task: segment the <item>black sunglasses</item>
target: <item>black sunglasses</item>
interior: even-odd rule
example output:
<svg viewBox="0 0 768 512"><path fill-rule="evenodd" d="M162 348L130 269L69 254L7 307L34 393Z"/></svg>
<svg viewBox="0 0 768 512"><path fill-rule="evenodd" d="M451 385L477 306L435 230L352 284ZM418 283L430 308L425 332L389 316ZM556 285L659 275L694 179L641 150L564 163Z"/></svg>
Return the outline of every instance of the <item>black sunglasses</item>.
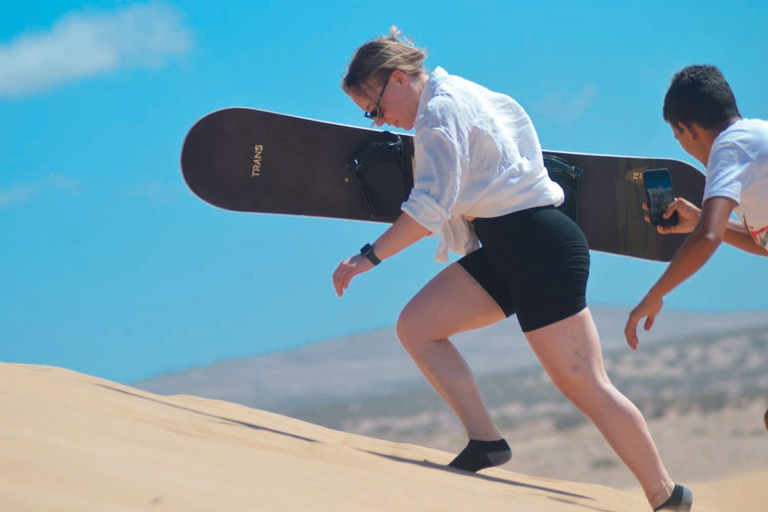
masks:
<svg viewBox="0 0 768 512"><path fill-rule="evenodd" d="M374 120L379 118L381 114L380 109L380 104L389 79L391 76L390 74L386 79L374 108L369 112L364 112L364 117L368 119L374 119Z"/></svg>

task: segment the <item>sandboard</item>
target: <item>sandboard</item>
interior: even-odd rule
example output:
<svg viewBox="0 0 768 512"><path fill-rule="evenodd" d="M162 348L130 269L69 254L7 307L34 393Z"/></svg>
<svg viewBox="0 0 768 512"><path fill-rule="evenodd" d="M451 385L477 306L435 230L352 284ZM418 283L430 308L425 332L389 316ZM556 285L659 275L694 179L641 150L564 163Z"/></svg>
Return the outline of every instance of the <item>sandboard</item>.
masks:
<svg viewBox="0 0 768 512"><path fill-rule="evenodd" d="M381 131L319 121L246 108L228 108L206 115L191 128L184 141L181 156L182 173L189 188L203 200L217 207L234 211L307 216L391 223L401 215L400 206L407 198L413 185L413 136L398 133L400 157L390 155L356 168L350 160L362 140ZM644 221L641 205L645 200L643 172L650 169L667 168L671 174L676 196L683 197L700 206L706 178L697 168L678 160L544 151L545 163L555 156L580 171L576 192L566 190L567 195L573 194L574 218L583 231L592 250L658 261L670 261L684 239L684 235L659 235L652 226Z"/></svg>

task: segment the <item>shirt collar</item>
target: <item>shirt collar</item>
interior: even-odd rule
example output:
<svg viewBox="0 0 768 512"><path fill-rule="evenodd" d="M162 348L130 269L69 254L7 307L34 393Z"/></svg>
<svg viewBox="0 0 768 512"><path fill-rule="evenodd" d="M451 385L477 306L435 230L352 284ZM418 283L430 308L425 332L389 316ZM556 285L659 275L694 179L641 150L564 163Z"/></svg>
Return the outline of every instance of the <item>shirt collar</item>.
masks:
<svg viewBox="0 0 768 512"><path fill-rule="evenodd" d="M429 102L434 96L435 93L438 88L450 75L441 67L437 67L430 75L423 89L421 94L417 111L417 119L422 116Z"/></svg>

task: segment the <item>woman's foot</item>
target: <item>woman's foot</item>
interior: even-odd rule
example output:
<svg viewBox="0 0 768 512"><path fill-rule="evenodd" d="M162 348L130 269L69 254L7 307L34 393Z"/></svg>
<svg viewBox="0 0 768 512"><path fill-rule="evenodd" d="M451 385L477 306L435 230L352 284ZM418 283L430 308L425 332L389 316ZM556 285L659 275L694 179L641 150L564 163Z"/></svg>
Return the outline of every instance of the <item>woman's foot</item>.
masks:
<svg viewBox="0 0 768 512"><path fill-rule="evenodd" d="M688 512L691 510L693 499L693 495L691 490L684 486L676 484L672 493L672 494L668 500L660 506L654 509L654 512L661 511L684 512Z"/></svg>
<svg viewBox="0 0 768 512"><path fill-rule="evenodd" d="M449 465L450 467L473 473L485 468L502 465L512 459L512 453L510 447L504 439L494 441L487 441L469 440L468 444L465 448Z"/></svg>

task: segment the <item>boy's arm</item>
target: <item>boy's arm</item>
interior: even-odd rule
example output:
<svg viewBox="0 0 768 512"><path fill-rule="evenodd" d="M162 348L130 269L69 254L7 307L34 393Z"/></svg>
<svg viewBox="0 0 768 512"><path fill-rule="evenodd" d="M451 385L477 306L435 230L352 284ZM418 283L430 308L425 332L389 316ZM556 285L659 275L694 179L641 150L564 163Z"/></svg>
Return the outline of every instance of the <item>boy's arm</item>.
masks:
<svg viewBox="0 0 768 512"><path fill-rule="evenodd" d="M669 265L667 269L641 302L630 314L625 329L625 336L630 347L635 350L638 344L638 340L636 330L640 320L646 318L644 329L649 331L657 315L663 307L663 297L692 275L707 262L724 238L729 217L736 204L733 200L722 197L713 197L704 202L700 220L696 228L684 242Z"/></svg>
<svg viewBox="0 0 768 512"><path fill-rule="evenodd" d="M733 220L729 220L724 237L725 242L737 248L756 255L765 257L768 256L768 252L756 243L746 227L741 223Z"/></svg>
<svg viewBox="0 0 768 512"><path fill-rule="evenodd" d="M669 218L674 212L678 213L679 221L677 225L665 227L658 226L657 231L661 234L685 234L693 232L699 224L703 212L690 202L682 198L677 198L667 208L664 217ZM728 220L723 237L723 241L737 248L756 255L768 256L768 252L755 243L746 227L738 221ZM650 223L650 218L645 214L645 221ZM648 210L647 204L643 203L643 210ZM736 206L735 201L731 201L732 209ZM718 198L722 200L730 201L726 198Z"/></svg>
<svg viewBox="0 0 768 512"><path fill-rule="evenodd" d="M728 198L720 197L713 197L705 201L697 227L686 240L675 255L667 269L648 294L655 296L660 299L671 291L693 274L706 262L725 238L731 212L737 206L736 202Z"/></svg>

